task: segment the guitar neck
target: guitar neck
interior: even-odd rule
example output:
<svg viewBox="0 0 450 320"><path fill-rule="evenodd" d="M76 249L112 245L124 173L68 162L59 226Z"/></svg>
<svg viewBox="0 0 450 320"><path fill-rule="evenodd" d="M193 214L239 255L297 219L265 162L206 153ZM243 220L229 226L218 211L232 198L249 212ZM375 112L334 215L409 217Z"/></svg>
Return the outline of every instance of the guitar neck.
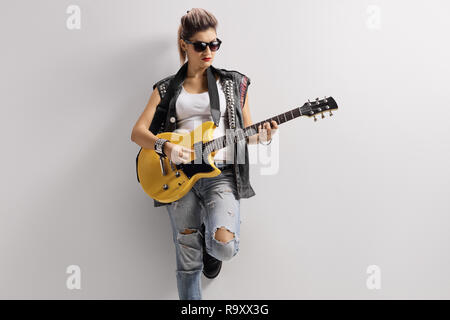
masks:
<svg viewBox="0 0 450 320"><path fill-rule="evenodd" d="M236 129L235 131L207 142L203 145L208 148L208 152L216 151L238 142L247 138L247 137L255 135L258 131L258 127L259 125L263 126L263 123L267 122L271 123L271 120L276 120L278 125L298 117L302 115L298 107L290 111L276 116L259 122L244 128L245 129Z"/></svg>
<svg viewBox="0 0 450 320"><path fill-rule="evenodd" d="M263 129L263 124L267 121L270 125L272 120L276 121L278 125L282 124L286 122L294 119L303 115L301 108L294 108L294 109L267 119L246 127L242 130L244 135L241 139L244 139L249 136L251 136L255 134L257 134L259 124Z"/></svg>
<svg viewBox="0 0 450 320"><path fill-rule="evenodd" d="M306 116L311 117L318 113L322 113L325 111L330 111L330 115L332 109L337 109L337 105L335 101L332 97L329 97L319 101L318 99L314 102L307 101L302 107L298 107L283 113L251 125L242 129L230 130L225 130L231 132L225 135L209 141L203 144L204 148L209 152L216 151L245 139L258 133L258 126L261 125L262 129L265 122L271 123L272 119L276 121L278 125L302 116Z"/></svg>

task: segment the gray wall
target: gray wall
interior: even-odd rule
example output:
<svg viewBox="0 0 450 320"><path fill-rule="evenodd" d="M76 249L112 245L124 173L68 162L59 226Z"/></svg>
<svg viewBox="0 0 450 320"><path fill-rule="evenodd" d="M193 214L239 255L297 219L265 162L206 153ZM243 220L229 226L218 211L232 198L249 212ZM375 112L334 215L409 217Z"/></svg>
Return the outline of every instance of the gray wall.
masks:
<svg viewBox="0 0 450 320"><path fill-rule="evenodd" d="M213 64L217 67L240 71L250 77L249 102L254 123L285 111L317 97L333 96L341 108L330 117L315 122L305 116L282 125L269 149L252 147L251 181L257 196L242 201L241 250L233 260L224 262L220 276L212 281L202 278L204 299L383 299L450 298L449 178L450 142L448 75L450 71L448 36L450 3L443 1L311 1L126 1L122 0L24 1L1 1L1 107L0 126L2 147L0 225L0 298L117 299L177 299L174 248L166 209L153 207L153 200L145 194L135 177L135 157L140 147L129 140L132 127L145 106L156 81L179 70L175 36L181 16L191 7L202 7L214 13L219 21L218 35L224 43ZM67 28L72 4L81 9L81 29ZM71 265L79 266L81 289L68 289ZM257 151L273 153L269 164L259 163Z"/></svg>

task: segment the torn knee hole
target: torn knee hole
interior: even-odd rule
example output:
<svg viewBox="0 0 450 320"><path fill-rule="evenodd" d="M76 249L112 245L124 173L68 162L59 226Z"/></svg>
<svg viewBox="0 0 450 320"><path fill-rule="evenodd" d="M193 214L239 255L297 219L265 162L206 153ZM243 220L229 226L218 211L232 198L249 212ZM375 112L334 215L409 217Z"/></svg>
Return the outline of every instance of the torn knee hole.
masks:
<svg viewBox="0 0 450 320"><path fill-rule="evenodd" d="M184 229L186 230L179 232L182 234L191 234L197 232L197 230L193 229Z"/></svg>
<svg viewBox="0 0 450 320"><path fill-rule="evenodd" d="M214 236L216 240L223 242L228 242L234 238L234 233L222 226L223 227L218 228L216 231Z"/></svg>

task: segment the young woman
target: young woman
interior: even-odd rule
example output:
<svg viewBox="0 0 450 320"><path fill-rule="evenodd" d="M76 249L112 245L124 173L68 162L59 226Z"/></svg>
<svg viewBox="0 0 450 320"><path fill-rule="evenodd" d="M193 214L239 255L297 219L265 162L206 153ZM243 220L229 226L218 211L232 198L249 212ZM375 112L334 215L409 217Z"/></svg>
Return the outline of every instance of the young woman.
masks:
<svg viewBox="0 0 450 320"><path fill-rule="evenodd" d="M205 121L213 121L212 105L220 107L219 125L214 131L214 138L225 135L225 129L244 128L253 124L250 115L247 90L251 80L240 72L214 68L212 64L222 41L216 35L217 19L209 12L200 8L194 8L182 17L178 33L178 49L182 66L176 75L169 76L157 82L147 106L134 126L131 139L143 148L151 149L177 163L187 163L192 150L156 137L159 132L189 132ZM240 199L256 195L249 181L249 166L247 144L271 141L271 137L278 127L274 120L271 124L265 123L264 128L258 127L258 133L243 141L218 150L214 158L215 164L222 172L216 177L199 179L189 192L178 200L168 204L159 203L155 199L155 207L165 205L170 218L176 252L176 274L179 299L201 299L201 273L210 278L216 277L220 272L223 260L228 260L235 256L239 249L240 221ZM157 108L166 94L170 94L166 99L167 103L166 108ZM151 131L148 127L161 129ZM172 91L168 89L172 80Z"/></svg>

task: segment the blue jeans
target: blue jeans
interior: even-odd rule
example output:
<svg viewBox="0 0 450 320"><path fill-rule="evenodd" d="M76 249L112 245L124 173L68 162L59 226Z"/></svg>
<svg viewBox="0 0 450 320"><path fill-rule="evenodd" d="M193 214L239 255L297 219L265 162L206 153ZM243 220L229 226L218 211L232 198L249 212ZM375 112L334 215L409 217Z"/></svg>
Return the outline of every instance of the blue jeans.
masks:
<svg viewBox="0 0 450 320"><path fill-rule="evenodd" d="M199 179L186 195L166 206L170 218L176 252L176 275L178 291L180 300L201 300L201 278L203 266L203 241L205 241L206 251L212 256L221 261L228 260L235 256L239 250L240 220L240 200L236 199L237 190L234 178L232 165L226 168L221 163L216 165L222 172L216 177ZM226 242L220 241L214 237L216 230L223 227L234 234L234 238ZM203 223L205 227L204 235L201 229Z"/></svg>

